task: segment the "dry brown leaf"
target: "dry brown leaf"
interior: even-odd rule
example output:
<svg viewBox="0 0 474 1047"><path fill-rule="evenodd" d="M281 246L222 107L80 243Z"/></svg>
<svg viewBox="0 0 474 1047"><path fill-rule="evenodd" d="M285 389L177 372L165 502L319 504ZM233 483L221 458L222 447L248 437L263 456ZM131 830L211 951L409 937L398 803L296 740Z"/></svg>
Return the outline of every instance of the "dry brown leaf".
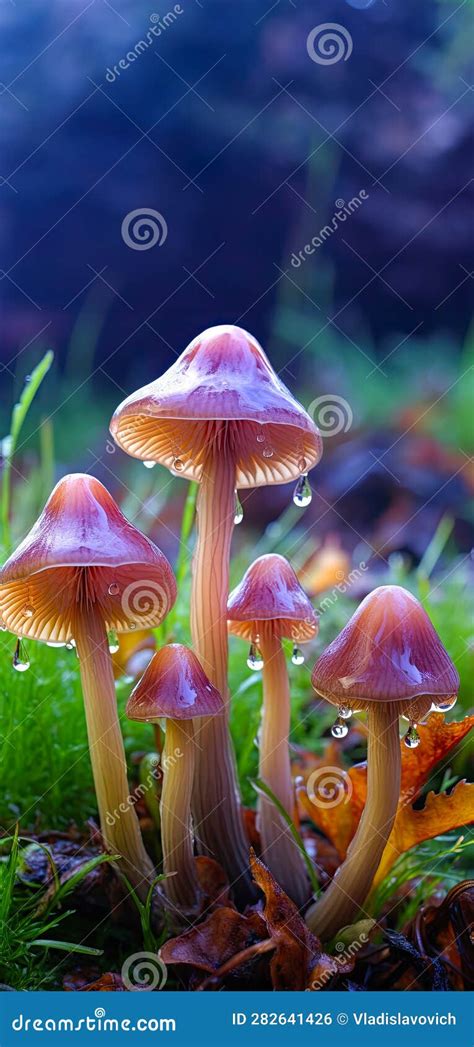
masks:
<svg viewBox="0 0 474 1047"><path fill-rule="evenodd" d="M206 856L200 856L195 859L195 863L197 875L200 887L203 894L203 907L208 910L217 906L223 906L234 907L230 899L230 890L228 881L223 869L218 862Z"/></svg>
<svg viewBox="0 0 474 1047"><path fill-rule="evenodd" d="M120 975L112 972L104 973L100 975L97 971L93 972L87 968L79 969L68 973L63 980L63 990L69 992L73 991L88 992L92 991L113 992L122 992L127 991Z"/></svg>
<svg viewBox="0 0 474 1047"><path fill-rule="evenodd" d="M160 955L165 964L184 964L212 975L237 953L242 952L257 942L264 940L267 936L265 923L259 913L252 913L247 917L230 908L222 907L215 910L208 919L178 937L168 940L162 947Z"/></svg>
<svg viewBox="0 0 474 1047"><path fill-rule="evenodd" d="M268 937L275 943L275 950L270 966L273 988L277 990L290 991L304 991L311 979L311 974L321 957L321 947L319 941L310 931L295 905L288 897L262 862L251 850L251 870L255 881L265 895L265 906L263 916L268 932Z"/></svg>

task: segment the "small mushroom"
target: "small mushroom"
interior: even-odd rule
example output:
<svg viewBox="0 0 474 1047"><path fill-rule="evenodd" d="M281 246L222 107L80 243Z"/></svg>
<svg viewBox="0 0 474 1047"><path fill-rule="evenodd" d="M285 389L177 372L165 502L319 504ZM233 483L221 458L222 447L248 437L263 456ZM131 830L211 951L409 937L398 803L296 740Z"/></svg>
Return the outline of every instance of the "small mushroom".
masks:
<svg viewBox="0 0 474 1047"><path fill-rule="evenodd" d="M290 691L287 666L281 640L286 637L294 642L293 660L297 665L304 659L296 644L308 641L316 635L319 621L289 562L281 555L269 554L256 559L229 597L228 610L229 630L250 642L249 666L263 668L263 704L260 740L259 774L292 819L295 811L294 785L292 781L288 741L290 726ZM265 796L258 796L258 826L260 833L263 859L287 894L300 906L308 901L310 887L302 856L285 822L272 801Z"/></svg>
<svg viewBox="0 0 474 1047"><path fill-rule="evenodd" d="M196 657L190 649L180 644L171 644L160 649L155 655L129 698L126 711L129 719L157 724L162 719L166 719L165 745L162 756L163 782L160 807L163 860L164 871L168 876L164 886L169 901L182 911L191 912L196 908L200 893L193 855L193 830L191 814L191 800L194 775L195 755L200 743L195 738L194 719L204 716L214 716L223 712L223 703L220 694L210 683Z"/></svg>
<svg viewBox="0 0 474 1047"><path fill-rule="evenodd" d="M176 583L169 563L157 547L126 520L111 496L99 481L89 475L73 474L61 479L50 496L42 513L27 536L0 571L0 611L7 628L18 636L60 645L75 642L79 659L91 761L103 840L108 851L122 855L121 868L133 885L143 892L141 885L153 878L153 868L142 842L138 821L129 792L123 743L118 717L112 663L107 637L108 631L122 632L159 625L173 605L176 597Z"/></svg>
<svg viewBox="0 0 474 1047"><path fill-rule="evenodd" d="M338 737L348 733L346 722L352 711L366 711L368 715L367 798L360 824L343 863L326 892L308 911L307 921L311 929L323 940L330 940L340 928L354 921L368 894L395 819L400 791L400 756L399 715L411 721L405 741L411 747L417 744L416 722L424 718L431 708L446 710L454 704L459 686L459 677L427 614L413 595L399 586L383 586L376 589L364 599L346 626L320 657L313 670L312 683L317 693L336 706L339 712L333 732Z"/></svg>
<svg viewBox="0 0 474 1047"><path fill-rule="evenodd" d="M199 826L204 851L219 859L232 882L249 884L248 847L243 828L228 722L230 696L227 681L228 651L227 610L230 546L236 516L235 489L300 480L320 460L322 449L321 437L311 418L278 378L257 341L241 328L229 325L213 327L196 337L164 375L131 395L117 408L110 426L114 439L128 453L140 459L160 462L177 475L199 482L197 544L194 552L191 604L192 644L207 674L224 699L226 715L204 721L200 733L201 750L196 754L196 780L192 812Z"/></svg>

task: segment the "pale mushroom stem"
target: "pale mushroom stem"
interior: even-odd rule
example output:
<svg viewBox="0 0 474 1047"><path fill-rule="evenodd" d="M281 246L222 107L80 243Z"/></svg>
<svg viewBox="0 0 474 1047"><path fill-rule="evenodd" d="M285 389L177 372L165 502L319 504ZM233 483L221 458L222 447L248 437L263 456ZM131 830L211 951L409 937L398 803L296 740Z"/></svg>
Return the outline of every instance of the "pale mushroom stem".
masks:
<svg viewBox="0 0 474 1047"><path fill-rule="evenodd" d="M194 649L209 679L221 694L224 704L224 715L201 718L196 721L196 766L192 805L193 817L199 850L217 860L222 864L237 895L244 896L252 889L249 871L249 845L245 837L235 769L235 762L228 725L230 700L227 681L228 659L227 608L230 548L234 524L235 470L225 448L214 441L204 464L197 505L198 531L193 563L191 606L191 628Z"/></svg>
<svg viewBox="0 0 474 1047"><path fill-rule="evenodd" d="M308 911L306 919L311 930L323 941L329 941L343 927L353 922L361 910L368 895L395 819L400 792L401 760L399 729L399 706L395 703L374 703L369 704L368 713L367 793L365 806L357 832L348 849L346 858L326 892Z"/></svg>
<svg viewBox="0 0 474 1047"><path fill-rule="evenodd" d="M74 634L79 660L91 761L103 841L108 852L122 855L119 866L141 898L146 897L154 875L153 865L144 847L136 813L129 795L125 753L118 716L112 664L103 620L92 606L76 616Z"/></svg>
<svg viewBox="0 0 474 1047"><path fill-rule="evenodd" d="M193 849L193 834L191 814L191 799L195 759L194 733L192 720L181 721L169 719L166 726L166 736L162 760L163 772L163 784L160 808L164 874L171 874L164 884L165 892L171 903L190 913L196 906L200 891L197 877Z"/></svg>
<svg viewBox="0 0 474 1047"><path fill-rule="evenodd" d="M263 660L263 706L260 736L260 751L259 774L293 820L295 810L295 797L291 771L288 740L290 727L290 692L287 666L280 639L274 635L270 625L262 628L259 637L259 647ZM258 796L258 820L262 849L262 859L288 895L300 906L307 903L310 891L308 878L302 857L288 827L272 801L265 796Z"/></svg>

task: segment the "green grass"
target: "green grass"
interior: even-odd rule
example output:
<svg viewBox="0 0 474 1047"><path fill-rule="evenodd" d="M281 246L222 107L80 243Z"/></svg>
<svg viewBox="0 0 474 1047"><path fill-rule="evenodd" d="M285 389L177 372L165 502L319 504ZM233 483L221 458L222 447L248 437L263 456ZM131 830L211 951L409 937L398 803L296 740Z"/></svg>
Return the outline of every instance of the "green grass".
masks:
<svg viewBox="0 0 474 1047"><path fill-rule="evenodd" d="M100 956L102 951L93 947L57 938L56 931L74 914L74 910L66 907L70 897L86 876L100 865L113 859L106 854L84 861L69 878L62 883L48 847L24 841L15 829L14 835L1 841L0 850L0 981L19 991L53 987L58 954ZM48 856L51 882L47 889L25 878L24 874L28 869L28 854L39 846Z"/></svg>

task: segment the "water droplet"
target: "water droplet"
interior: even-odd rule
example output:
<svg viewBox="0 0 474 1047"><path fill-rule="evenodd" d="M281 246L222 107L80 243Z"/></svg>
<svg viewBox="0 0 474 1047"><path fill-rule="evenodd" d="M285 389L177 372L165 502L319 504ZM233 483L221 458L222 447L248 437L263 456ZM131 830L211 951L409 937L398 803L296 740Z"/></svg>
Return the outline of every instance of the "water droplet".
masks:
<svg viewBox="0 0 474 1047"><path fill-rule="evenodd" d="M420 738L418 733L414 724L410 724L407 732L404 738L404 742L407 747L411 749L417 747L420 743Z"/></svg>
<svg viewBox="0 0 474 1047"><path fill-rule="evenodd" d="M263 457L267 459L273 457L273 449L270 447L265 447L262 453Z"/></svg>
<svg viewBox="0 0 474 1047"><path fill-rule="evenodd" d="M136 629L136 623L132 621L130 621L128 626L131 631L132 629L132 631Z"/></svg>
<svg viewBox="0 0 474 1047"><path fill-rule="evenodd" d="M27 618L32 618L35 612L35 611L34 607L30 605L26 605L23 609L23 615Z"/></svg>
<svg viewBox="0 0 474 1047"><path fill-rule="evenodd" d="M24 672L30 668L30 664L23 645L18 638L16 645L12 663L15 670L19 672Z"/></svg>
<svg viewBox="0 0 474 1047"><path fill-rule="evenodd" d="M263 443L265 440L265 436L263 433L259 432L257 435L256 439L258 443Z"/></svg>
<svg viewBox="0 0 474 1047"><path fill-rule="evenodd" d="M294 665L298 666L304 663L304 655L300 648L295 645L292 652L291 660Z"/></svg>
<svg viewBox="0 0 474 1047"><path fill-rule="evenodd" d="M348 706L340 705L338 708L338 717L344 720L350 719L353 713L351 708Z"/></svg>
<svg viewBox="0 0 474 1047"><path fill-rule="evenodd" d="M444 696L440 697L436 696L431 706L431 711L436 712L442 712L442 713L450 711L456 703L457 699L457 695L453 695L448 697Z"/></svg>
<svg viewBox="0 0 474 1047"><path fill-rule="evenodd" d="M117 635L114 630L110 630L108 634L109 652L114 655L119 649L119 643Z"/></svg>
<svg viewBox="0 0 474 1047"><path fill-rule="evenodd" d="M312 493L307 474L303 474L299 479L295 488L293 496L293 503L300 508L306 507L311 503L312 497Z"/></svg>
<svg viewBox="0 0 474 1047"><path fill-rule="evenodd" d="M109 585L108 590L108 594L112 596L114 596L118 595L119 591L119 585L115 582L114 582Z"/></svg>
<svg viewBox="0 0 474 1047"><path fill-rule="evenodd" d="M331 729L331 733L333 737L338 738L343 738L347 736L349 729L348 724L342 718L338 717L333 725Z"/></svg>
<svg viewBox="0 0 474 1047"><path fill-rule="evenodd" d="M247 667L253 671L260 671L263 667L263 660L260 652L255 644L251 644L247 660Z"/></svg>
<svg viewBox="0 0 474 1047"><path fill-rule="evenodd" d="M237 525L241 523L243 519L244 513L237 491L235 493L234 522L234 524Z"/></svg>
<svg viewBox="0 0 474 1047"><path fill-rule="evenodd" d="M143 461L144 468L150 469L154 468L156 464L156 462L151 460L147 460Z"/></svg>
<svg viewBox="0 0 474 1047"><path fill-rule="evenodd" d="M74 650L74 649L76 646L74 639L70 639L66 644L66 649L69 650Z"/></svg>
<svg viewBox="0 0 474 1047"><path fill-rule="evenodd" d="M184 468L184 464L181 458L175 458L173 463L173 467L175 471L179 472L183 470Z"/></svg>

